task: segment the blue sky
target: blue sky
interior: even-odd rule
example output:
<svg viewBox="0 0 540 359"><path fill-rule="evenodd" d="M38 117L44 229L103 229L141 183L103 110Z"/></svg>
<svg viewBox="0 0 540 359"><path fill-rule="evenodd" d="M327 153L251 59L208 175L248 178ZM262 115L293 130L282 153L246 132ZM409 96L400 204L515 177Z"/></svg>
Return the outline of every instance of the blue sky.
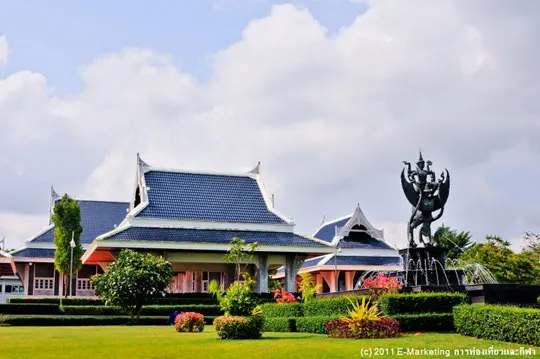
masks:
<svg viewBox="0 0 540 359"><path fill-rule="evenodd" d="M109 1L105 0L87 1L18 1L0 0L0 34L6 35L13 50L7 65L0 73L11 73L22 70L33 70L45 75L53 87L62 92L76 90L80 85L77 69L80 65L89 63L99 56L128 47L144 47L172 55L179 66L202 80L206 80L209 73L208 56L240 39L243 30L252 19L267 16L273 5L282 2L261 0L141 1ZM332 33L349 24L365 9L364 5L344 0L308 0L295 2L298 6L307 7L316 19Z"/></svg>
<svg viewBox="0 0 540 359"><path fill-rule="evenodd" d="M540 231L540 192L535 190L540 177L540 102L539 1L519 8L504 0L401 1L368 0L369 7L352 0L308 0L283 3L259 0L169 1L0 1L0 163L3 175L0 190L0 236L6 236L9 246L16 246L48 224L49 186L77 198L129 201L133 184L135 155L138 151L153 166L230 172L247 171L261 160L264 181L276 198L276 208L296 221L298 233L313 234L323 217L332 218L352 212L358 202L374 226L383 229L388 240L399 246L405 243L409 207L398 182L403 160L414 161L420 146L437 171L448 168L453 179L450 197L442 222L460 230L472 231L475 240L481 241L486 234L496 234L512 241L518 249L523 231Z"/></svg>

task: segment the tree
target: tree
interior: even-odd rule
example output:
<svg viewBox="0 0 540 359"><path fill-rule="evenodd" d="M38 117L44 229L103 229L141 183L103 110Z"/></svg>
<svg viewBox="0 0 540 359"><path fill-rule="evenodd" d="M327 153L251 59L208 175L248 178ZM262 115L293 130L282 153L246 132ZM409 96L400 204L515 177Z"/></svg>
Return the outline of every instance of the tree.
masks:
<svg viewBox="0 0 540 359"><path fill-rule="evenodd" d="M108 304L122 307L125 311L131 315L132 321L138 321L140 317L140 313L143 305L149 303L154 299L164 295L173 277L173 270L172 265L161 257L157 257L150 254L143 254L127 249L123 249L120 253L116 261L110 264L107 268L104 274L92 276L92 282L95 287L96 294Z"/></svg>
<svg viewBox="0 0 540 359"><path fill-rule="evenodd" d="M66 298L71 291L71 287L72 283L69 283L69 275L72 269L75 274L82 266L81 257L83 253L83 249L79 239L82 232L80 209L78 202L72 199L66 194L54 206L54 213L52 217L52 221L55 225L54 236L54 243L56 247L54 259L55 267L58 272L64 274L64 294ZM70 243L73 238L75 245L73 249L73 263L70 262L72 260Z"/></svg>
<svg viewBox="0 0 540 359"><path fill-rule="evenodd" d="M509 247L510 243L497 236L486 236L487 243L478 243L473 246L464 252L460 259L467 262L474 262L482 265L487 268L498 281L504 283L509 283L532 284L537 283L540 275L540 269L537 262L529 253L523 252L518 254L513 252Z"/></svg>
<svg viewBox="0 0 540 359"><path fill-rule="evenodd" d="M230 243L230 248L224 257L226 262L235 264L235 276L237 281L239 281L248 263L243 266L242 268L241 264L247 262L251 261L255 251L259 246L258 242L251 243L246 246L245 241L235 237L233 237Z"/></svg>
<svg viewBox="0 0 540 359"><path fill-rule="evenodd" d="M439 227L435 233L434 238L435 243L439 246L445 248L449 250L448 254L448 258L453 260L458 258L463 252L472 246L471 239L471 234L467 231L458 232L443 224L441 227Z"/></svg>

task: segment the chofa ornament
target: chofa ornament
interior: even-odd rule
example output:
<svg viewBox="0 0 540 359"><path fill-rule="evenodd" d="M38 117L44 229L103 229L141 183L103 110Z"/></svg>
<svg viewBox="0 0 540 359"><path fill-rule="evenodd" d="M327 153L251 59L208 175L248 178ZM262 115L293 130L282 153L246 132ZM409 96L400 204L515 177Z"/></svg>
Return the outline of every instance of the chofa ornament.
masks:
<svg viewBox="0 0 540 359"><path fill-rule="evenodd" d="M418 242L429 247L434 244L431 229L431 223L439 219L443 214L445 205L449 196L450 182L450 176L447 169L441 173L438 180L435 173L431 168L433 162L424 160L420 151L419 159L416 164L416 169L412 170L410 162L403 161L406 167L401 171L401 181L403 190L407 199L413 208L411 216L408 223L408 231L409 247L417 247L414 238L414 230L421 225L421 228L418 233ZM435 216L432 213L439 211ZM423 241L427 237L427 243Z"/></svg>

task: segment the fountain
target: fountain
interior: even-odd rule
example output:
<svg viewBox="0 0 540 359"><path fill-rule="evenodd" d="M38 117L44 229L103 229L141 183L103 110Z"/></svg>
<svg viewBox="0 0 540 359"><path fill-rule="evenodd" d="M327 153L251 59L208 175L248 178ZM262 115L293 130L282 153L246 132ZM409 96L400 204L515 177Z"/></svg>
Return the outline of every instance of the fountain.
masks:
<svg viewBox="0 0 540 359"><path fill-rule="evenodd" d="M448 250L438 246L431 233L431 223L441 218L449 195L450 183L450 176L448 170L441 173L438 180L431 168L432 162L423 160L421 152L414 171L409 162L403 162L406 166L401 173L401 182L404 193L412 208L412 212L408 222L408 247L400 250L402 270L396 271L369 271L364 273L356 283L355 289L363 291L363 283L364 279L383 273L399 280L404 286L405 292L432 291L462 291L467 293L473 303L506 304L529 306L536 305L536 299L540 294L540 286L536 285L504 284L499 284L492 274L480 264L447 259ZM419 227L418 236L418 245L415 241L414 230Z"/></svg>

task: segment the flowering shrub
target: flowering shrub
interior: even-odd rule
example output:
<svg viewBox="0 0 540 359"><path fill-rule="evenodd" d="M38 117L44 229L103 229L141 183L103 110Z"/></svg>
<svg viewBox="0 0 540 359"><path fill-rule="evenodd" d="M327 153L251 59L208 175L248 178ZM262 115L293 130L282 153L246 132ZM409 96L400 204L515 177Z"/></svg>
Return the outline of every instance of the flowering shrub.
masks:
<svg viewBox="0 0 540 359"><path fill-rule="evenodd" d="M261 337L264 320L262 316L258 315L248 317L230 316L221 316L216 318L213 323L216 328L216 330L221 339L257 339Z"/></svg>
<svg viewBox="0 0 540 359"><path fill-rule="evenodd" d="M352 338L356 339L369 338L387 338L396 337L399 332L399 323L397 320L389 318L381 318L376 320L362 319L355 319L348 321L341 319L333 320L325 323L325 328L329 337L334 338Z"/></svg>
<svg viewBox="0 0 540 359"><path fill-rule="evenodd" d="M204 317L202 314L194 312L182 312L176 317L175 322L175 328L177 332L202 332L204 329Z"/></svg>
<svg viewBox="0 0 540 359"><path fill-rule="evenodd" d="M294 303L296 300L293 294L292 294L288 292L284 289L276 289L274 292L274 299L275 297L277 303L283 304Z"/></svg>
<svg viewBox="0 0 540 359"><path fill-rule="evenodd" d="M243 275L244 283L237 281L231 284L226 291L221 290L218 283L214 280L210 282L209 288L209 292L216 296L222 311L228 315L250 315L252 311L257 305L257 301L253 294L253 289L254 281L246 274Z"/></svg>
<svg viewBox="0 0 540 359"><path fill-rule="evenodd" d="M390 277L380 272L376 277L367 278L363 280L363 287L369 290L371 297L376 300L383 294L397 293L404 285L395 278Z"/></svg>

